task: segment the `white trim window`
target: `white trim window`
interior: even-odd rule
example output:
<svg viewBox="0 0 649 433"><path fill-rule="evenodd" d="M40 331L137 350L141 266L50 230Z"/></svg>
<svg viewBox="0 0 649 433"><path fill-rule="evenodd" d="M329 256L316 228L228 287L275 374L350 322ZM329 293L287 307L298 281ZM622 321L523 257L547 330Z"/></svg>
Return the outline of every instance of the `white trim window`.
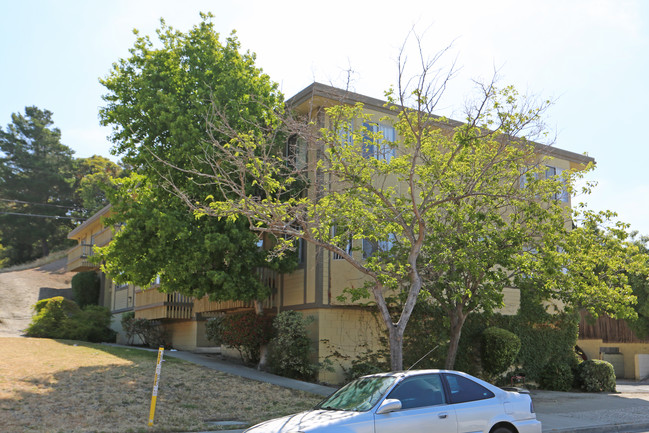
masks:
<svg viewBox="0 0 649 433"><path fill-rule="evenodd" d="M396 140L396 132L394 127L379 123L370 123L364 122L363 127L367 130L367 134L364 135L363 152L363 156L367 158L372 157L389 163L396 155L396 148L393 144ZM380 133L380 137L375 143L374 136L374 135Z"/></svg>
<svg viewBox="0 0 649 433"><path fill-rule="evenodd" d="M545 170L546 179L553 177L558 177L564 186L563 187L561 192L555 194L553 198L560 201L564 203L568 203L570 198L567 189L565 185L566 181L565 177L561 175L564 169L558 167L550 166L546 166L546 172Z"/></svg>
<svg viewBox="0 0 649 433"><path fill-rule="evenodd" d="M389 233L388 239L376 242L367 239L363 239L362 248L363 254L363 258L367 259L373 255L378 251L385 252L389 252L394 246L396 242L396 237L393 233Z"/></svg>

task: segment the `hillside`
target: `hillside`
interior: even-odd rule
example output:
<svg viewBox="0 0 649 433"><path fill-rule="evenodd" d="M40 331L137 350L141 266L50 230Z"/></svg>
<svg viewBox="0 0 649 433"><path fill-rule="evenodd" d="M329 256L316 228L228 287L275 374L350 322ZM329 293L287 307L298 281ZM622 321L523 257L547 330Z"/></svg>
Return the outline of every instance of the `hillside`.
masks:
<svg viewBox="0 0 649 433"><path fill-rule="evenodd" d="M66 271L66 257L29 269L0 273L0 336L19 336L30 322L33 312L32 307L38 300L56 296L71 297L70 282L75 273Z"/></svg>

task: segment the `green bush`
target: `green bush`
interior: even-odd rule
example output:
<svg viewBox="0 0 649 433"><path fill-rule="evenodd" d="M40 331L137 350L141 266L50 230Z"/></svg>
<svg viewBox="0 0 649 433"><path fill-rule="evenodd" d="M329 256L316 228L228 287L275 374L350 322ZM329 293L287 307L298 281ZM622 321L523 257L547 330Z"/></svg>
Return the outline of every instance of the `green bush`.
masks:
<svg viewBox="0 0 649 433"><path fill-rule="evenodd" d="M238 350L243 361L251 363L258 363L260 356L260 347L269 343L272 337L273 330L272 325L272 318L265 315L258 315L253 311L223 315L221 319L208 323L209 335L211 335L211 341L232 347Z"/></svg>
<svg viewBox="0 0 649 433"><path fill-rule="evenodd" d="M71 317L80 312L79 306L74 302L59 296L45 299L39 301L33 306L36 313L26 331L26 335L31 337L46 338L66 338L64 331L64 324Z"/></svg>
<svg viewBox="0 0 649 433"><path fill-rule="evenodd" d="M170 347L168 335L161 322L142 318L135 318L134 313L123 313L121 321L122 329L124 330L129 344L133 344L134 337L138 337L140 341L149 347L156 348L162 346L166 348Z"/></svg>
<svg viewBox="0 0 649 433"><path fill-rule="evenodd" d="M484 371L491 376L497 376L505 372L514 362L521 348L521 342L518 336L507 330L495 327L490 327L485 329L482 335L481 348L481 362Z"/></svg>
<svg viewBox="0 0 649 433"><path fill-rule="evenodd" d="M616 382L614 368L609 362L601 360L587 360L578 365L577 369L579 378L579 382L582 389L587 392L616 392Z"/></svg>
<svg viewBox="0 0 649 433"><path fill-rule="evenodd" d="M212 342L216 345L220 345L224 343L221 338L221 326L223 321L224 315L221 315L208 319L206 325L206 337Z"/></svg>
<svg viewBox="0 0 649 433"><path fill-rule="evenodd" d="M558 391L568 391L572 388L574 380L573 370L570 365L561 362L551 361L542 369L539 380L539 384L542 389Z"/></svg>
<svg viewBox="0 0 649 433"><path fill-rule="evenodd" d="M90 271L86 272L81 272L72 277L71 283L73 298L79 307L83 308L87 305L98 305L99 301L100 285L100 279L96 272Z"/></svg>
<svg viewBox="0 0 649 433"><path fill-rule="evenodd" d="M26 336L45 338L66 339L98 342L115 340L115 332L109 328L111 321L111 314L109 310L103 307L90 305L81 310L75 302L59 297L55 297L38 301L34 307L36 313L26 331Z"/></svg>
<svg viewBox="0 0 649 433"><path fill-rule="evenodd" d="M314 378L316 371L316 367L311 360L311 343L307 333L307 327L313 319L305 317L297 311L284 311L277 315L273 321L273 326L275 333L275 337L270 341L269 348L269 364L271 371L282 376L308 380Z"/></svg>

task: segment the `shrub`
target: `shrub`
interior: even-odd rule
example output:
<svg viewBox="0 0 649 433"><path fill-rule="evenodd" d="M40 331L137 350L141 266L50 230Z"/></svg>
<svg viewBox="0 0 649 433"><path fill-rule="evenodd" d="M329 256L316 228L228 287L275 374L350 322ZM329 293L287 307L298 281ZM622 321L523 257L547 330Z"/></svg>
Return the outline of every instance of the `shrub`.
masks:
<svg viewBox="0 0 649 433"><path fill-rule="evenodd" d="M542 370L540 375L539 382L540 387L547 390L564 391L569 391L572 387L574 380L573 370L572 370L571 366L565 363L554 361L550 361Z"/></svg>
<svg viewBox="0 0 649 433"><path fill-rule="evenodd" d="M132 344L134 337L138 337L140 341L149 347L153 348L157 348L161 346L166 347L170 347L168 335L161 322L142 318L135 318L133 313L126 313L122 315L121 324L129 343Z"/></svg>
<svg viewBox="0 0 649 433"><path fill-rule="evenodd" d="M269 350L269 366L273 372L282 376L308 380L313 378L316 372L316 367L311 361L311 343L307 333L307 326L314 320L311 318L306 318L297 311L285 311L277 315L273 321L273 326L275 333L275 337L271 340Z"/></svg>
<svg viewBox="0 0 649 433"><path fill-rule="evenodd" d="M208 319L206 325L206 337L216 345L220 345L223 344L221 337L221 328L224 316L225 315L220 315L215 317Z"/></svg>
<svg viewBox="0 0 649 433"><path fill-rule="evenodd" d="M521 341L514 333L501 328L491 327L484 330L481 343L481 360L484 371L491 376L497 376L505 372L514 362L521 348Z"/></svg>
<svg viewBox="0 0 649 433"><path fill-rule="evenodd" d="M115 341L116 333L110 327L112 314L107 308L95 305L88 305L77 314L73 315L70 319L63 324L63 329L67 339L71 339L95 342Z"/></svg>
<svg viewBox="0 0 649 433"><path fill-rule="evenodd" d="M257 315L253 310L248 312L228 314L223 316L220 320L209 323L211 340L218 344L218 343L235 348L239 351L241 357L244 362L257 363L260 357L260 347L269 343L272 337L272 318L265 315Z"/></svg>
<svg viewBox="0 0 649 433"><path fill-rule="evenodd" d="M579 382L582 389L587 392L616 392L616 382L614 368L609 362L601 360L587 360L578 365L578 370Z"/></svg>
<svg viewBox="0 0 649 433"><path fill-rule="evenodd" d="M345 369L345 380L348 382L362 376L377 373L388 371L390 370L390 365L387 359L383 354L372 351L366 351L364 354L351 361L351 366L349 369Z"/></svg>
<svg viewBox="0 0 649 433"><path fill-rule="evenodd" d="M86 272L81 272L72 277L71 283L73 298L79 307L83 308L87 305L97 305L99 300L100 284L99 276L94 271L90 271Z"/></svg>
<svg viewBox="0 0 649 433"><path fill-rule="evenodd" d="M94 342L115 341L115 332L110 329L111 315L110 311L103 307L90 305L81 310L75 302L59 297L55 297L38 301L34 307L36 313L26 331L26 335L33 337L80 340Z"/></svg>
<svg viewBox="0 0 649 433"><path fill-rule="evenodd" d="M80 310L77 304L60 296L56 297L40 300L33 306L36 313L26 331L26 335L31 337L46 338L67 338L64 334L64 323L72 316L79 313Z"/></svg>

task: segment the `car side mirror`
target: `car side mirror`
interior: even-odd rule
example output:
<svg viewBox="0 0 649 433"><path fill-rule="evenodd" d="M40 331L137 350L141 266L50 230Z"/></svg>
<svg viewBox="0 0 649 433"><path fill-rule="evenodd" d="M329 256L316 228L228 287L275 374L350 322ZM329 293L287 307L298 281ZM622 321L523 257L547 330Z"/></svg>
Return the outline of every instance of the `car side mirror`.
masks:
<svg viewBox="0 0 649 433"><path fill-rule="evenodd" d="M376 413L379 414L383 414L392 412L400 410L402 408L402 404L400 400L396 399L385 399L379 407Z"/></svg>

